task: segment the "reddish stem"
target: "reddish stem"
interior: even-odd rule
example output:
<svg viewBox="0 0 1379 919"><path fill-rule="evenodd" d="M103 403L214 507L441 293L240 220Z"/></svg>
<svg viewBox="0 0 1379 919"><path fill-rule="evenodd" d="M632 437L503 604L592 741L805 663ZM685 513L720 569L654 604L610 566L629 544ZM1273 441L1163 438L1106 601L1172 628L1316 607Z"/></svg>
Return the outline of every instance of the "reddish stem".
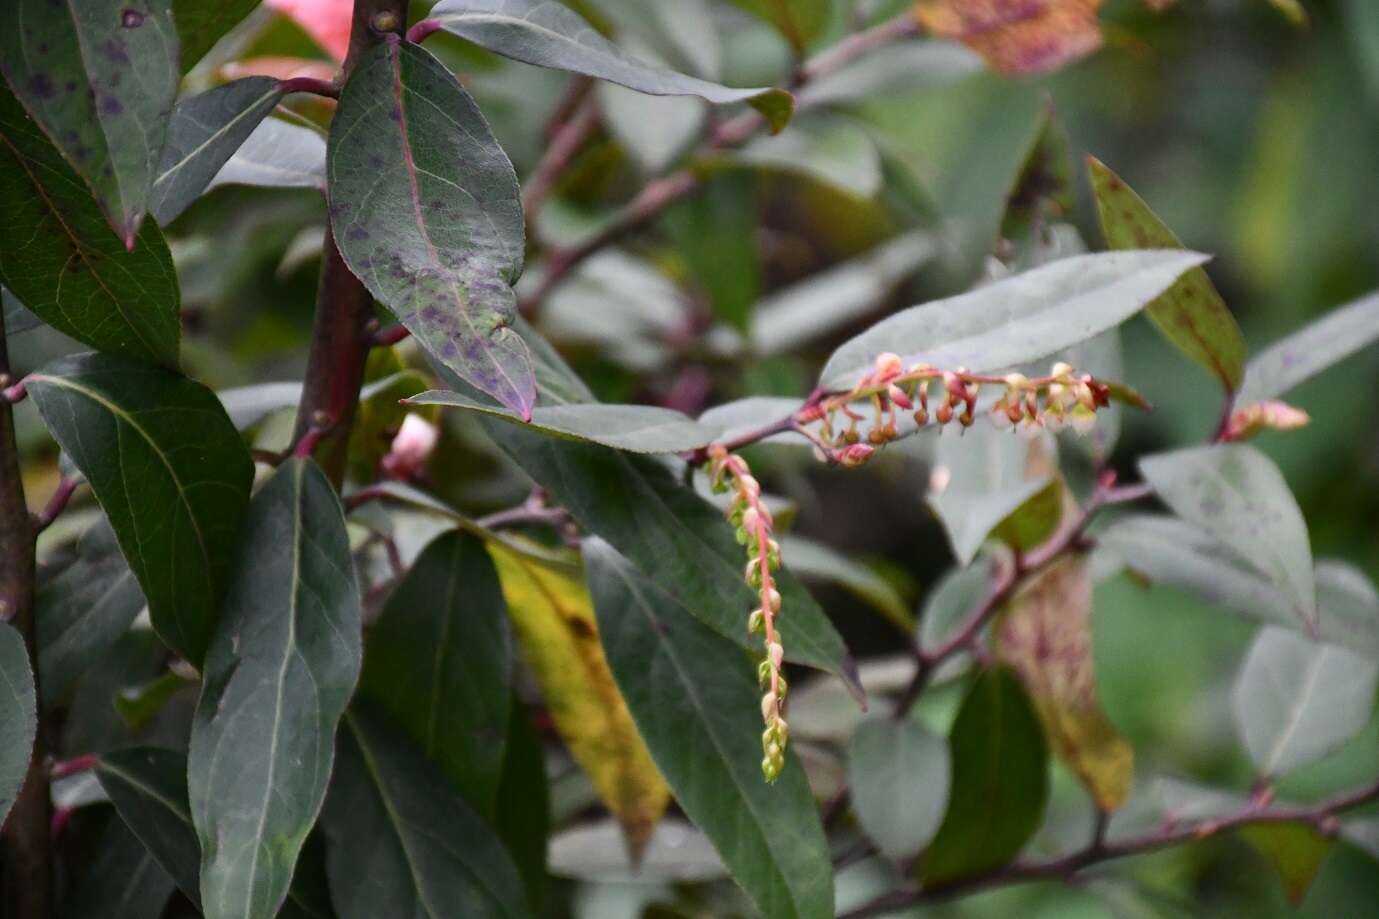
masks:
<svg viewBox="0 0 1379 919"><path fill-rule="evenodd" d="M418 21L406 32L406 40L411 43L421 43L428 37L443 27L438 19L429 18Z"/></svg>
<svg viewBox="0 0 1379 919"><path fill-rule="evenodd" d="M35 533L41 532L51 525L67 506L73 494L81 483L81 479L64 477L60 480L57 488L41 512L34 515L33 528Z"/></svg>
<svg viewBox="0 0 1379 919"><path fill-rule="evenodd" d="M307 76L295 76L279 81L279 87L284 94L299 92L303 92L338 100L341 87L335 82Z"/></svg>
<svg viewBox="0 0 1379 919"><path fill-rule="evenodd" d="M95 769L99 763L99 757L95 754L86 754L54 763L50 770L50 777L54 779L64 778Z"/></svg>

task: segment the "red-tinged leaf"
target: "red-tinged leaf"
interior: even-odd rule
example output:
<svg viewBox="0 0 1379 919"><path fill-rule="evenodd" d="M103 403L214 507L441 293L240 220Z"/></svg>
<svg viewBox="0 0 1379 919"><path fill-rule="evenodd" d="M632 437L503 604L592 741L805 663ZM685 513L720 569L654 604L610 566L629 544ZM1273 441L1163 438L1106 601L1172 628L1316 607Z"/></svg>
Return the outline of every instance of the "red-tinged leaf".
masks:
<svg viewBox="0 0 1379 919"><path fill-rule="evenodd" d="M524 223L515 172L474 102L445 67L418 46L393 41L383 44L361 60L343 90L331 133L326 159L332 231L344 261L378 300L393 311L424 349L464 380L528 420L537 394L530 351L511 325L517 312L511 285L520 273L524 254Z"/></svg>
<svg viewBox="0 0 1379 919"><path fill-rule="evenodd" d="M959 40L981 54L995 70L1010 75L1041 73L1058 69L1091 53L1102 45L1103 37L1096 13L1102 0L921 0L915 13L923 26L935 35Z"/></svg>
<svg viewBox="0 0 1379 919"><path fill-rule="evenodd" d="M1209 371L1229 390L1237 390L1243 377L1247 348L1237 323L1204 270L1199 267L1187 272L1171 287L1145 308L1147 314L1165 337L1186 355ZM1088 157L1088 168L1107 245L1112 249L1183 248L1180 240L1127 184L1097 159Z"/></svg>

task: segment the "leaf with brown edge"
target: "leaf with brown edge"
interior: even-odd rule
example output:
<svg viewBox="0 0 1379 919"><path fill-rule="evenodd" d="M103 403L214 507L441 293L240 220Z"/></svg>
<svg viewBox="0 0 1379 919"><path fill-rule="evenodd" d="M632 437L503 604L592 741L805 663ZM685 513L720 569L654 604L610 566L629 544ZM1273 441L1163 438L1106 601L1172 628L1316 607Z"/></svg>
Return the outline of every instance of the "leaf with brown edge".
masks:
<svg viewBox="0 0 1379 919"><path fill-rule="evenodd" d="M1056 70L1093 52L1102 45L1103 37L1096 13L1102 0L920 0L914 12L922 26L937 36L959 40L980 54L992 68L1006 75L1026 75Z"/></svg>
<svg viewBox="0 0 1379 919"><path fill-rule="evenodd" d="M512 285L521 272L525 246L524 221L514 169L472 99L440 61L415 45L389 40L362 59L343 88L327 146L327 180L331 226L342 258L375 298L392 310L421 346L456 374L527 420L537 395L530 350L511 325L517 313Z"/></svg>
<svg viewBox="0 0 1379 919"><path fill-rule="evenodd" d="M1228 391L1238 389L1243 378L1247 348L1238 325L1203 268L1198 267L1188 271L1171 287L1145 308L1150 320L1173 345L1216 377ZM1183 248L1181 241L1125 182L1096 158L1088 156L1088 170L1106 243L1112 249Z"/></svg>
<svg viewBox="0 0 1379 919"><path fill-rule="evenodd" d="M1133 751L1107 718L1098 701L1093 668L1090 627L1092 588L1085 557L1067 557L1039 574L1010 600L996 627L997 656L1018 672L1028 691L1056 754L1080 776L1102 811L1114 811L1127 799L1133 775Z"/></svg>
<svg viewBox="0 0 1379 919"><path fill-rule="evenodd" d="M145 214L179 80L178 41L168 0L86 0L54 3L49 0L9 0L5 5L6 26L0 30L0 69L14 94L93 192L108 221L128 249L133 249Z"/></svg>
<svg viewBox="0 0 1379 919"><path fill-rule="evenodd" d="M601 799L618 820L634 862L651 836L669 801L670 792L643 741L613 677L601 643L590 594L577 567L543 562L495 542L487 545L498 573L520 650L536 676L556 730L592 782Z"/></svg>

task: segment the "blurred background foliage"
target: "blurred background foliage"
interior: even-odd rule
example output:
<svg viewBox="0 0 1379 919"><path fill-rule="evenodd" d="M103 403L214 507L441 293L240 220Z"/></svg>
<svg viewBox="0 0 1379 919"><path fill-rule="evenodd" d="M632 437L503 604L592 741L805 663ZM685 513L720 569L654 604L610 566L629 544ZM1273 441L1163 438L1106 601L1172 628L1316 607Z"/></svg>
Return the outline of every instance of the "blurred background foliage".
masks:
<svg viewBox="0 0 1379 919"><path fill-rule="evenodd" d="M1102 246L1081 157L1094 153L1133 186L1189 247L1215 254L1208 270L1255 349L1379 285L1379 4L1371 0L1307 0L1304 28L1264 0L1180 0L1158 11L1137 0L1108 0L1101 11L1105 47L1053 75L1013 78L991 74L961 45L937 43L879 58L851 84L820 84L837 99L782 136L692 164L709 179L705 189L614 250L597 257L549 299L539 324L604 400L662 403L691 413L744 396L803 396L833 345L891 310L965 288L984 271L1017 169L1047 108L1067 132L1076 168L1071 220L1093 250ZM325 208L314 190L230 187L214 190L168 230L183 285L186 370L215 388L302 378ZM1135 748L1139 776L1165 772L1244 792L1252 774L1230 719L1230 691L1255 625L1170 588L1146 588L1121 575L1098 585L1093 622L1097 676L1106 711ZM791 531L864 564L864 590L820 582L817 593L859 658L886 656L901 647L894 625L864 598L880 593L895 619L917 609L953 558L925 501L932 434L891 449L863 475L821 467L799 451L756 447L750 461L768 487L796 507ZM1313 417L1302 433L1266 433L1257 442L1284 470L1308 519L1315 556L1344 558L1379 578L1379 426L1375 422L1379 353L1371 349L1321 376L1290 397ZM1291 916L1283 884L1258 852L1234 836L1108 865L1077 886L1026 885L914 913L939 916ZM579 241L652 175L683 157L710 114L697 100L640 97L612 86L597 90L602 117L536 221L533 247ZM613 828L556 838L552 870L570 878L554 900L577 917L724 915L743 908L726 883L696 884L695 843L680 824L660 829L640 877L627 878ZM642 53L735 86L787 83L792 50L773 28L726 5L583 0L571 5ZM1216 422L1217 386L1137 318L1124 331L1124 376L1155 404L1153 414L1128 413L1112 463L1133 479L1135 456L1201 440ZM464 77L522 176L540 158L569 80L438 37L428 44ZM447 413L429 484L454 504L477 513L520 502L528 488L461 413ZM288 18L262 8L192 76L205 83L277 66L333 69L328 55ZM69 738L73 749L99 748L129 732L103 700L148 678L157 656L147 633L136 633L84 683L74 705L106 713L71 720L109 737ZM1296 911L1305 916L1379 916L1379 868L1354 848L1335 846ZM822 790L841 779L840 743L857 720L830 693L800 691L791 720ZM1375 720L1342 751L1284 781L1279 795L1301 801L1367 779L1379 760L1379 724ZM1047 826L1033 845L1050 852L1081 841L1090 814L1082 790L1060 766ZM39 502L57 479L57 456L27 404L19 406L29 492ZM552 802L557 831L594 802L586 779L558 764ZM839 907L858 904L887 886L889 870L873 859L839 872ZM11 350L21 373L77 346L48 329L18 335ZM820 48L859 23L894 14L903 3L837 0ZM916 715L942 727L952 715L956 693L940 688ZM259 446L282 445L290 423L279 415L258 426ZM802 295L790 286L831 268L834 286ZM326 117L319 100L296 104L307 120Z"/></svg>

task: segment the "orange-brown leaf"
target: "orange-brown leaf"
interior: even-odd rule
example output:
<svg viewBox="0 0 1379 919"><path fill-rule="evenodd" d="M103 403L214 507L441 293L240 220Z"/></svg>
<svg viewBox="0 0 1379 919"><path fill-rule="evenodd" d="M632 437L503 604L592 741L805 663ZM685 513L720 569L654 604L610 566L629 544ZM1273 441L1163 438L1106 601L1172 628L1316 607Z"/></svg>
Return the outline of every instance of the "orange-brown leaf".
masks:
<svg viewBox="0 0 1379 919"><path fill-rule="evenodd" d="M1093 52L1101 46L1103 38L1097 15L1102 0L919 0L915 13L922 26L937 36L959 40L980 54L995 70L1010 75L1034 74L1055 70Z"/></svg>

